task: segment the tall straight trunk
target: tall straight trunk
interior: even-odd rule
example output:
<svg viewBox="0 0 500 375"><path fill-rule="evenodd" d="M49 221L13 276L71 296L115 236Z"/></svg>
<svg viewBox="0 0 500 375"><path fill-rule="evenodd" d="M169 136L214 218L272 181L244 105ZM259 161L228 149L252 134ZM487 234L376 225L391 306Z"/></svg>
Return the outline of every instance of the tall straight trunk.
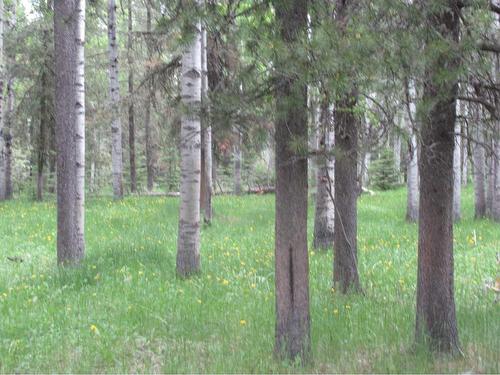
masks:
<svg viewBox="0 0 500 375"><path fill-rule="evenodd" d="M10 66L7 87L7 109L5 126L4 130L5 150L5 199L12 199L13 194L12 179L12 131L14 119L14 103L15 99L14 84L15 80L13 70L12 69L16 62L15 51L8 53L8 61ZM17 19L17 15L16 11L17 1L13 0L11 3L11 29L14 30L16 26Z"/></svg>
<svg viewBox="0 0 500 375"><path fill-rule="evenodd" d="M85 134L84 130L85 118L84 71L85 0L55 1L54 14L55 75L55 108L57 155L57 251L59 265L77 263L84 257L85 248L84 231L84 220Z"/></svg>
<svg viewBox="0 0 500 375"><path fill-rule="evenodd" d="M493 149L494 175L493 174L494 182L494 186L492 208L492 217L495 221L500 222L500 121L496 120L496 131L493 137L494 145ZM497 53L494 66L495 80L497 83L500 76L500 57ZM496 109L500 108L500 99L498 95L496 97Z"/></svg>
<svg viewBox="0 0 500 375"><path fill-rule="evenodd" d="M201 207L203 214L205 223L211 223L212 219L212 197L213 191L212 168L212 129L211 124L208 92L209 88L208 81L208 68L207 37L207 30L205 25L202 26L202 48L201 52L202 76L202 102L204 114L202 122L202 159L201 196L200 198L202 202Z"/></svg>
<svg viewBox="0 0 500 375"><path fill-rule="evenodd" d="M358 146L358 120L353 112L356 104L356 94L352 93L343 99L336 102L335 109L335 146L336 150L335 169L335 197L334 268L333 283L342 293L361 291L358 270L357 243L357 199L358 195L357 174Z"/></svg>
<svg viewBox="0 0 500 375"><path fill-rule="evenodd" d="M415 108L416 94L413 81L411 81L408 90L408 96L410 101L405 115L405 119L409 136L408 148L407 173L407 201L406 220L410 222L415 222L418 220L419 212L419 180L418 157L417 128L416 130L416 110Z"/></svg>
<svg viewBox="0 0 500 375"><path fill-rule="evenodd" d="M118 55L118 45L116 35L116 5L115 0L108 0L108 31L109 55L110 105L111 121L112 143L112 167L113 189L114 199L121 199L123 196L123 183L122 136L122 131L119 107L120 103Z"/></svg>
<svg viewBox="0 0 500 375"><path fill-rule="evenodd" d="M46 164L48 149L47 145L49 122L49 113L47 93L48 91L48 78L45 68L41 75L40 111L40 123L38 135L37 156L37 172L36 195L37 201L43 201L44 179L44 169ZM45 29L44 34L44 40L47 41L48 33Z"/></svg>
<svg viewBox="0 0 500 375"><path fill-rule="evenodd" d="M455 142L453 157L453 217L454 221L460 220L461 216L461 148L461 141L462 141L460 132L461 130L461 123L458 121L456 121L455 126L454 142Z"/></svg>
<svg viewBox="0 0 500 375"><path fill-rule="evenodd" d="M234 195L241 195L242 191L241 176L242 152L241 148L242 144L241 139L241 133L238 129L234 132L236 133L235 139L236 138L234 146Z"/></svg>
<svg viewBox="0 0 500 375"><path fill-rule="evenodd" d="M475 108L474 112L475 124L473 151L474 173L474 183L475 205L475 218L478 219L485 217L486 213L486 203L485 180L485 157L484 140L483 129L480 118L479 109Z"/></svg>
<svg viewBox="0 0 500 375"><path fill-rule="evenodd" d="M3 0L0 0L0 201L5 199L5 151L4 128L4 99L3 95L4 91L5 73L5 67L3 46L4 26L4 4Z"/></svg>
<svg viewBox="0 0 500 375"><path fill-rule="evenodd" d="M461 132L462 136L461 149L461 171L462 185L465 186L468 184L469 165L468 144L468 139L466 138L467 132L466 128L467 126L465 122L462 123Z"/></svg>
<svg viewBox="0 0 500 375"><path fill-rule="evenodd" d="M181 87L181 98L186 109L181 118L181 134L180 143L181 165L180 212L177 257L177 272L180 276L185 277L200 271L200 205L201 133L200 116L202 77L201 54L201 23L197 20L193 25L194 33L193 40L184 47L182 58Z"/></svg>
<svg viewBox="0 0 500 375"><path fill-rule="evenodd" d="M486 164L487 172L487 176L486 183L487 181L486 192L486 214L488 217L492 217L493 202L494 196L495 183L495 179L494 172L495 174L494 156L492 152L488 156ZM489 141L489 144L493 152L495 146L493 138Z"/></svg>
<svg viewBox="0 0 500 375"><path fill-rule="evenodd" d="M334 235L334 203L332 199L334 195L334 162L333 155L330 155L334 145L334 131L332 121L332 115L329 109L329 104L326 100L321 104L320 133L320 139L319 144L324 155L318 155L317 178L317 185L314 228L313 245L314 249L327 250L333 247Z"/></svg>
<svg viewBox="0 0 500 375"><path fill-rule="evenodd" d="M306 362L310 356L311 343L310 338L309 285L308 251L307 240L307 158L297 153L293 143L298 142L306 146L308 142L307 127L307 87L296 74L289 71L289 60L279 56L275 63L279 73L276 94L276 128L275 132L276 150L276 188L275 247L275 284L276 306L275 351L279 356L293 360L299 358ZM299 36L305 31L307 23L307 0L275 0L276 20L279 25L281 38L290 51L294 51Z"/></svg>
<svg viewBox="0 0 500 375"><path fill-rule="evenodd" d="M459 345L454 296L453 229L453 152L455 143L454 132L456 117L456 98L458 90L458 81L455 75L460 62L456 55L448 50L442 52L427 65L422 99L426 112L422 117L422 143L420 163L421 179L418 254L418 271L416 317L416 340L426 339L434 350L449 352L459 352ZM458 43L460 16L460 9L456 0L442 1L446 9L438 8L428 16L429 27L439 34L440 40L445 40L454 45ZM443 82L442 75L444 69L453 75ZM432 44L433 40L427 40L426 51Z"/></svg>
<svg viewBox="0 0 500 375"><path fill-rule="evenodd" d="M145 152L146 160L147 182L147 190L152 192L154 184L154 175L153 152L151 129L151 103L154 93L153 88L151 83L149 83L146 96L145 111ZM147 15L146 26L148 38L152 38L150 34L152 30L151 19L151 6L149 0L146 3L146 11ZM148 40L147 44L148 56L150 61L152 58L152 43ZM148 74L151 74L151 68L146 68Z"/></svg>
<svg viewBox="0 0 500 375"><path fill-rule="evenodd" d="M394 162L395 170L397 174L398 183L402 182L401 181L401 136L398 129L397 128L393 136L393 146ZM399 115L400 121L399 119L399 123L403 123L402 122L403 115Z"/></svg>
<svg viewBox="0 0 500 375"><path fill-rule="evenodd" d="M134 83L133 60L133 40L132 36L133 30L132 5L132 0L128 0L128 30L127 53L129 71L128 78L128 94L129 98L128 111L129 139L129 150L130 172L130 182L131 192L134 193L137 191L136 164L135 157L135 135L134 112L134 101L132 97L134 94Z"/></svg>

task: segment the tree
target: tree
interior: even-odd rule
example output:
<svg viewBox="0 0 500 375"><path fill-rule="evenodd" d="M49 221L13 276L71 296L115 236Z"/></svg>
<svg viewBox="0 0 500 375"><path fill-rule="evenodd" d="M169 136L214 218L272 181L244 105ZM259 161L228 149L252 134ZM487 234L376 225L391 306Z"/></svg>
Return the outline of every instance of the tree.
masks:
<svg viewBox="0 0 500 375"><path fill-rule="evenodd" d="M358 270L357 243L357 208L358 188L357 177L359 120L354 112L357 102L357 89L354 82L349 88L344 91L335 103L334 118L336 155L335 160L335 203L333 284L343 293L361 291ZM338 1L336 12L336 21L343 34L353 3L346 1Z"/></svg>
<svg viewBox="0 0 500 375"><path fill-rule="evenodd" d="M0 0L0 201L5 199L5 151L4 128L4 98L3 91L4 93L5 70L3 41L4 31L4 4L3 0Z"/></svg>
<svg viewBox="0 0 500 375"><path fill-rule="evenodd" d="M481 126L481 122L479 108L477 108L472 112L474 113L475 125L473 152L473 158L474 166L473 164L474 183L475 205L475 218L478 219L485 217L486 213L486 203L485 180L485 155L484 142L483 127Z"/></svg>
<svg viewBox="0 0 500 375"><path fill-rule="evenodd" d="M123 183L122 178L123 172L122 149L122 132L119 108L120 100L118 56L118 45L116 35L116 5L115 0L108 0L108 39L109 55L110 105L111 122L112 144L112 163L113 189L114 199L121 199L123 196Z"/></svg>
<svg viewBox="0 0 500 375"><path fill-rule="evenodd" d="M447 352L459 352L458 332L456 320L454 294L453 239L453 171L454 129L456 118L456 100L458 89L458 69L460 62L457 45L459 36L460 12L458 0L429 0L424 5L424 17L427 29L424 52L427 59L425 68L422 104L422 136L421 155L419 166L421 174L421 185L419 220L418 267L416 316L416 336L418 341L428 339L432 349Z"/></svg>
<svg viewBox="0 0 500 375"><path fill-rule="evenodd" d="M13 141L12 136L12 131L14 119L14 109L15 95L14 86L15 78L13 68L16 62L16 58L15 51L10 51L7 55L10 69L8 69L7 90L7 108L4 131L5 149L5 199L11 199L13 194L12 179L12 145ZM17 14L16 10L17 4L17 0L11 0L11 31L15 30Z"/></svg>
<svg viewBox="0 0 500 375"><path fill-rule="evenodd" d="M193 39L184 46L182 57L181 88L182 103L184 107L181 120L181 135L180 142L181 164L180 209L177 256L177 272L180 276L185 277L200 271L200 188L201 166L201 130L200 117L202 81L202 75L201 54L202 50L201 33L201 24L199 20L194 20L190 29L193 33ZM196 0L198 6L201 0Z"/></svg>
<svg viewBox="0 0 500 375"><path fill-rule="evenodd" d="M407 201L406 220L410 222L415 222L418 220L419 210L418 206L419 196L419 181L418 158L418 145L417 141L416 116L415 104L416 100L416 95L413 81L410 81L409 85L406 86L407 98L407 109L405 115L405 120L409 137L408 146L407 173Z"/></svg>
<svg viewBox="0 0 500 375"><path fill-rule="evenodd" d="M152 192L154 185L154 174L153 151L153 144L151 130L151 102L154 95L154 91L152 83L149 83L147 88L145 108L145 152L146 160L147 182L147 190ZM148 38L146 42L149 63L152 63L153 53L153 47L151 39L152 27L152 14L150 1L146 1L146 31L148 35ZM147 71L148 75L151 75L151 71L150 64L148 64Z"/></svg>
<svg viewBox="0 0 500 375"><path fill-rule="evenodd" d="M320 128L320 140L319 144L323 153L318 156L317 181L317 185L314 228L313 245L314 249L327 250L333 246L334 234L334 204L333 200L334 192L334 161L332 153L334 142L334 133L332 121L332 115L329 106L329 100L324 100L321 105Z"/></svg>
<svg viewBox="0 0 500 375"><path fill-rule="evenodd" d="M128 94L129 98L128 111L129 139L129 150L130 172L130 182L131 192L135 193L137 189L136 164L135 159L135 134L134 111L134 101L132 97L134 94L134 82L133 59L133 23L132 4L132 0L128 0L128 29L127 52L128 63L129 67L128 80Z"/></svg>
<svg viewBox="0 0 500 375"><path fill-rule="evenodd" d="M234 195L241 195L242 191L241 176L242 154L242 135L239 129L235 129L235 141L233 146L234 152L233 151L234 163Z"/></svg>
<svg viewBox="0 0 500 375"><path fill-rule="evenodd" d="M84 194L85 160L85 105L84 72L85 0L55 1L54 12L54 35L55 57L55 109L57 156L57 251L59 264L71 264L78 263L84 256L85 249L84 230Z"/></svg>
<svg viewBox="0 0 500 375"><path fill-rule="evenodd" d="M307 85L302 79L290 65L299 61L300 37L304 34L307 24L307 0L273 0L280 37L286 48L279 51L288 51L289 56L276 56L275 66L277 71L276 100L276 120L275 124L276 158L275 274L276 312L275 351L280 356L291 359L299 358L306 362L310 354L309 274L308 263L307 228L307 158L299 153L297 142L305 147L308 141L307 130Z"/></svg>
<svg viewBox="0 0 500 375"><path fill-rule="evenodd" d="M461 126L460 122L456 121L455 128L454 141L455 143L453 157L453 220L456 221L460 220L461 216L461 151L461 133L460 135Z"/></svg>

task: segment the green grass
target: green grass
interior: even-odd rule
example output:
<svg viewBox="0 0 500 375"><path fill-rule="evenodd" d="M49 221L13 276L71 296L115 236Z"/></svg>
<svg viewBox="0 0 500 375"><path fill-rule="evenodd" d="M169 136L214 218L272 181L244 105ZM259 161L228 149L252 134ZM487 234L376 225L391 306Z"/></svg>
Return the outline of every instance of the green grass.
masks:
<svg viewBox="0 0 500 375"><path fill-rule="evenodd" d="M463 220L455 226L455 288L460 339L465 357L456 359L432 355L413 346L416 268L416 226L404 222L405 191L401 190L362 197L359 203L359 251L360 273L366 296L343 296L331 290L332 253L310 252L312 337L314 362L305 368L275 361L272 356L274 337L274 200L273 196L217 197L214 202L216 217L213 225L202 229L202 274L189 280L175 278L175 260L178 206L175 198L127 198L121 202L99 199L88 200L86 220L87 258L81 267L62 271L55 265L55 203L9 202L0 204L0 372L360 372L500 372L500 304L495 304L493 294L484 288L485 280L495 278L499 274L494 255L500 250L500 226L487 220L473 221L472 193L469 187L463 197ZM23 257L22 264L7 260L7 256ZM309 230L311 236L313 211L311 205Z"/></svg>

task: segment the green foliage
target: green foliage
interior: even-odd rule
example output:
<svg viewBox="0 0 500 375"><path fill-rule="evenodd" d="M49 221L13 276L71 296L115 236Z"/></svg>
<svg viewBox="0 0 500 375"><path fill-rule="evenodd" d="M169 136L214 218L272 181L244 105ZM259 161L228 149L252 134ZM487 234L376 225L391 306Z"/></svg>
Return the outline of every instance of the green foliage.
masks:
<svg viewBox="0 0 500 375"><path fill-rule="evenodd" d="M416 255L417 227L404 222L405 190L399 190L360 197L358 242L360 274L365 292L364 296L344 296L331 290L332 253L310 252L311 325L314 363L309 368L299 368L275 361L272 352L274 341L274 196L214 197L216 219L211 226L202 228L202 275L183 281L175 276L178 200L174 198L143 197L114 202L107 199L88 199L86 216L87 256L81 267L66 270L56 267L55 202L37 204L24 200L0 203L0 373L42 372L47 373L167 373L287 373L292 372L321 373L429 373L500 372L497 349L500 334L499 311L493 295L483 289L484 280L496 277L495 255L500 238L496 223L473 220L473 193L470 187L463 195L463 219L454 229L455 282L457 317L464 358L435 357L413 346L415 293L417 261ZM312 229L314 212L311 204L309 225Z"/></svg>
<svg viewBox="0 0 500 375"><path fill-rule="evenodd" d="M395 165L395 161L393 152L389 149L384 149L376 160L372 162L369 169L370 183L375 188L382 190L388 190L395 189L399 184L399 177L396 170Z"/></svg>

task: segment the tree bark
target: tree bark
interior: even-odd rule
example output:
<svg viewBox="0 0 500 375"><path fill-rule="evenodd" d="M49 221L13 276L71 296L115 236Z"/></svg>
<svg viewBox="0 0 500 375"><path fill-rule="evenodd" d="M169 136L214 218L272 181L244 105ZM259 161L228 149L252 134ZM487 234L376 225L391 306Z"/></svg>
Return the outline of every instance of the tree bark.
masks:
<svg viewBox="0 0 500 375"><path fill-rule="evenodd" d="M415 109L416 94L413 82L411 80L408 90L410 101L405 115L408 133L409 133L409 141L408 145L409 151L407 165L407 201L406 220L410 222L415 222L418 220L419 212L419 181L418 158L418 148L416 122L416 107Z"/></svg>
<svg viewBox="0 0 500 375"><path fill-rule="evenodd" d="M5 199L12 199L13 195L12 178L12 132L14 117L14 110L15 96L14 87L15 77L12 69L16 62L16 58L15 51L8 54L9 65L10 65L7 87L7 108L6 121L4 130L5 148ZM16 11L17 1L13 0L11 4L11 29L15 29L17 21L17 15Z"/></svg>
<svg viewBox="0 0 500 375"><path fill-rule="evenodd" d="M332 198L334 195L334 160L331 154L334 144L334 131L332 121L332 114L330 113L328 101L323 101L321 106L320 133L320 137L319 146L324 155L318 155L317 178L317 185L315 212L313 247L320 250L327 250L333 247L334 235L334 217L335 219L334 204Z"/></svg>
<svg viewBox="0 0 500 375"><path fill-rule="evenodd" d="M394 160L395 170L397 174L398 182L399 183L401 183L401 136L398 129L397 128L393 136L393 148ZM402 116L400 115L398 116L400 124L402 122L401 120Z"/></svg>
<svg viewBox="0 0 500 375"><path fill-rule="evenodd" d="M237 128L235 131L234 158L234 195L241 195L242 191L241 178L241 171L242 155L241 144L242 146L241 137L241 133Z"/></svg>
<svg viewBox="0 0 500 375"><path fill-rule="evenodd" d="M493 151L494 151L493 159L494 163L494 186L492 208L492 217L494 221L500 222L500 121L496 121L496 132L493 137L494 145ZM498 54L495 59L494 69L495 75L494 73L495 80L497 83L500 76L500 57ZM499 108L500 106L500 98L497 94L496 99L496 107Z"/></svg>
<svg viewBox="0 0 500 375"><path fill-rule="evenodd" d="M152 192L154 185L154 174L153 153L153 149L151 131L151 101L154 94L152 83L149 83L145 107L145 150L146 160L147 182L147 191ZM152 30L151 21L151 6L149 0L146 3L146 11L147 15L146 28L149 36ZM147 43L148 57L150 61L152 58L152 43L148 39ZM151 74L151 68L146 68L148 75Z"/></svg>
<svg viewBox="0 0 500 375"><path fill-rule="evenodd" d="M131 192L134 193L137 191L136 165L135 156L135 134L134 111L134 102L133 98L134 92L134 82L133 59L133 50L132 52L133 44L133 25L132 4L132 0L128 0L128 26L127 55L129 71L128 78L128 94L129 98L128 111L129 139L129 151L130 173L130 182Z"/></svg>
<svg viewBox="0 0 500 375"><path fill-rule="evenodd" d="M4 45L3 39L4 33L4 4L3 0L0 0L0 201L5 199L5 154L4 123L4 86L5 78Z"/></svg>
<svg viewBox="0 0 500 375"><path fill-rule="evenodd" d="M116 35L116 5L115 0L108 0L108 32L109 54L110 104L112 142L112 163L113 191L114 199L119 199L123 198L123 178L122 131L119 107L120 103L119 73L118 60L118 45Z"/></svg>
<svg viewBox="0 0 500 375"><path fill-rule="evenodd" d="M455 125L455 129L454 140L455 141L453 157L453 220L458 222L461 218L461 148L461 126L460 122L456 121Z"/></svg>
<svg viewBox="0 0 500 375"><path fill-rule="evenodd" d="M182 115L181 122L181 137L180 142L181 164L180 211L177 258L177 272L182 278L200 271L200 205L201 133L200 116L202 77L201 54L201 25L198 19L193 25L194 33L194 39L184 47L182 58L182 71L181 75L182 101L186 109Z"/></svg>
<svg viewBox="0 0 500 375"><path fill-rule="evenodd" d="M485 177L485 157L483 128L480 121L479 110L477 108L473 111L475 120L475 131L473 148L474 174L474 183L475 205L475 218L478 219L485 217L486 213Z"/></svg>
<svg viewBox="0 0 500 375"><path fill-rule="evenodd" d="M416 337L419 341L426 339L434 350L449 352L459 352L458 332L456 320L454 295L453 236L453 167L454 129L456 118L456 100L458 89L458 82L454 75L443 82L441 72L445 70L454 73L460 63L456 55L447 50L438 54L426 67L424 84L423 101L426 112L421 118L422 128L422 140L420 164L421 184L419 226L417 297L416 314ZM446 9L439 8L427 16L427 21L435 33L439 33L440 41L444 40L454 45L458 43L460 15L460 10L455 0L450 0L442 2ZM429 44L433 43L432 39L427 41L425 50L430 49Z"/></svg>
<svg viewBox="0 0 500 375"><path fill-rule="evenodd" d="M307 87L296 74L288 69L290 61L278 55L275 63L279 73L276 94L276 109L277 113L275 137L276 143L276 166L275 273L276 315L275 338L275 351L278 356L290 359L300 358L304 362L310 358L310 346L309 279L307 233L307 158L298 154L293 144L297 141L306 146L308 142L307 129ZM281 38L290 51L293 51L300 34L305 31L307 23L307 0L275 0L276 20L279 25Z"/></svg>
<svg viewBox="0 0 500 375"><path fill-rule="evenodd" d="M85 24L85 0L55 1L54 14L55 74L55 103L56 139L58 152L57 162L57 252L59 265L78 263L84 256L85 248L84 229L84 153L85 137L84 133L85 111L84 88L84 46Z"/></svg>

